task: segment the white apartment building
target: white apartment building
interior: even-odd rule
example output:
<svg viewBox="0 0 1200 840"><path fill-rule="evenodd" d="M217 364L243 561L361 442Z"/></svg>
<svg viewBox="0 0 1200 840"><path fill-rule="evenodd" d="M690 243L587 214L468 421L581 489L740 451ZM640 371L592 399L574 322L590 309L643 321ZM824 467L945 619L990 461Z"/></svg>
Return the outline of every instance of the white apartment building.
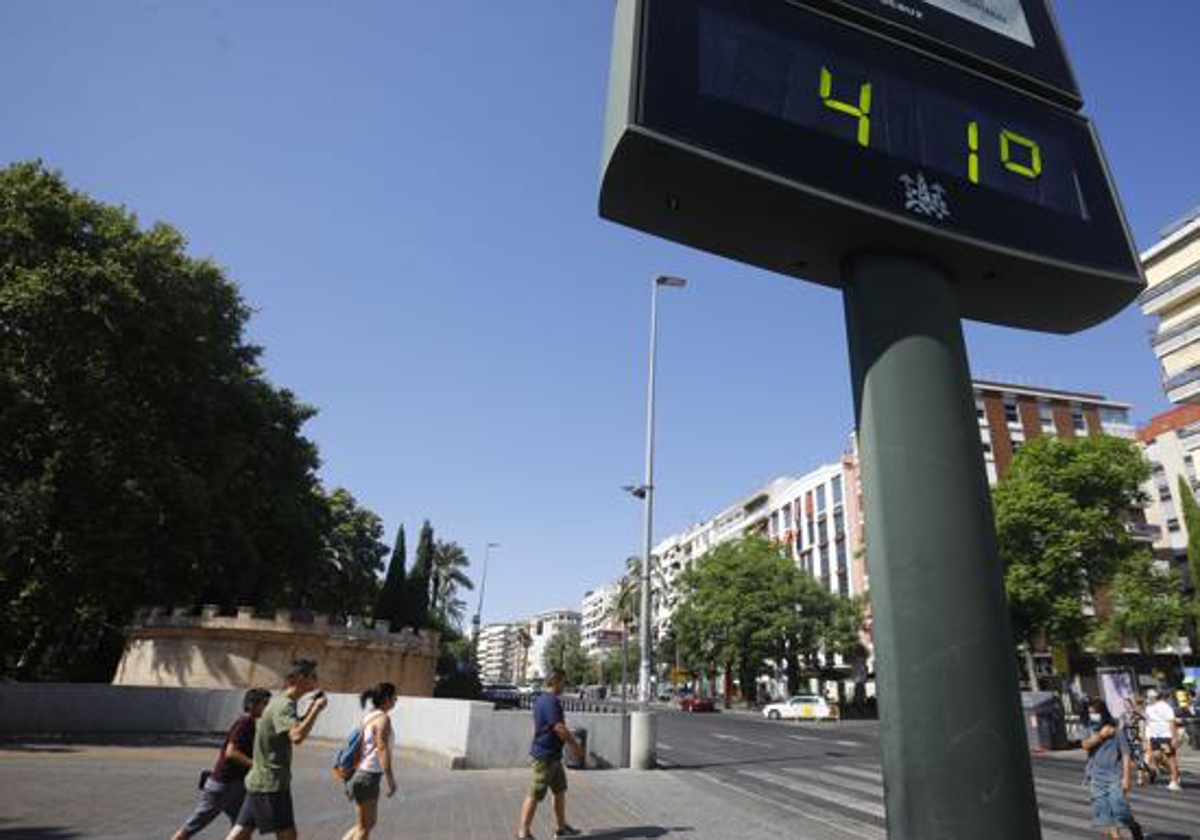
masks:
<svg viewBox="0 0 1200 840"><path fill-rule="evenodd" d="M511 684L517 682L514 666L517 659L516 650L519 646L518 634L521 624L498 623L485 626L480 632L478 640L477 659L481 681L486 684L493 683Z"/></svg>
<svg viewBox="0 0 1200 840"><path fill-rule="evenodd" d="M612 615L620 590L620 581L598 587L585 593L582 603L581 645L588 656L593 659L601 658L608 652L620 647L622 628Z"/></svg>
<svg viewBox="0 0 1200 840"><path fill-rule="evenodd" d="M1159 241L1140 255L1148 286L1138 299L1145 315L1157 316L1157 325L1151 344L1161 365L1164 390L1172 404L1200 403L1200 206L1161 232Z"/></svg>
<svg viewBox="0 0 1200 840"><path fill-rule="evenodd" d="M547 673L543 663L543 657L547 644L553 636L564 630L572 628L579 632L583 618L579 612L563 608L551 610L540 613L527 620L526 627L531 642L526 658L523 682L544 679Z"/></svg>
<svg viewBox="0 0 1200 840"><path fill-rule="evenodd" d="M1156 558L1177 565L1187 578L1186 555L1188 536L1182 508L1180 477L1184 480L1187 492L1194 494L1200 486L1196 463L1200 460L1200 404L1179 406L1156 416L1137 433L1152 470L1151 478L1143 488L1149 499L1145 509L1147 536L1153 538Z"/></svg>

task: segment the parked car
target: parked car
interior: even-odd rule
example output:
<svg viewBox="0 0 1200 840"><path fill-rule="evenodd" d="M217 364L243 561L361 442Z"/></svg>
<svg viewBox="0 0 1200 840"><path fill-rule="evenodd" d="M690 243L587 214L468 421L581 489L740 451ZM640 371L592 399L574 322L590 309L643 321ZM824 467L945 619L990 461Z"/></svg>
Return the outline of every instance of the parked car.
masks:
<svg viewBox="0 0 1200 840"><path fill-rule="evenodd" d="M493 703L494 708L500 709L505 708L518 708L520 704L521 693L516 686L507 684L490 684L483 687L482 693L485 700Z"/></svg>
<svg viewBox="0 0 1200 840"><path fill-rule="evenodd" d="M764 717L773 720L789 719L800 720L837 720L839 716L838 708L836 703L831 703L823 697L816 695L801 695L790 698L786 701L767 705L762 710Z"/></svg>
<svg viewBox="0 0 1200 840"><path fill-rule="evenodd" d="M680 711L691 713L704 712L715 712L715 707L712 699L690 695L679 697L678 703L678 707Z"/></svg>

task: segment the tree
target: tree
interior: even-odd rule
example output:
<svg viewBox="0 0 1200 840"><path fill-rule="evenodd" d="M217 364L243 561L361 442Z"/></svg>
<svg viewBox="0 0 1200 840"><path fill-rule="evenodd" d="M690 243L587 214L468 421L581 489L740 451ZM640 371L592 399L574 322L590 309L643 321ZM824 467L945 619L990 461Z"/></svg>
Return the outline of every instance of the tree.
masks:
<svg viewBox="0 0 1200 840"><path fill-rule="evenodd" d="M1193 593L1192 613L1194 621L1200 621L1200 508L1190 487L1182 475L1178 479L1183 521L1188 534L1187 555Z"/></svg>
<svg viewBox="0 0 1200 840"><path fill-rule="evenodd" d="M474 590L473 580L465 573L471 562L460 545L451 541L435 541L433 557L433 579L431 589L431 611L443 626L460 627L465 615L466 603L456 596L459 589Z"/></svg>
<svg viewBox="0 0 1200 840"><path fill-rule="evenodd" d="M316 479L317 449L300 431L315 411L267 380L260 366L261 349L245 341L249 309L217 263L187 256L183 235L163 223L142 229L133 214L71 190L62 177L33 162L0 169L0 441L0 674L25 679L109 679L122 646L122 630L138 605L199 603L320 606L312 584L323 560L331 511Z"/></svg>
<svg viewBox="0 0 1200 840"><path fill-rule="evenodd" d="M398 528L396 538L387 569L386 577L378 599L375 614L376 619L388 620L393 631L399 630L410 617L405 613L406 561L405 530L402 523Z"/></svg>
<svg viewBox="0 0 1200 840"><path fill-rule="evenodd" d="M622 648L620 680L623 701L627 698L630 668L630 651L629 640L630 628L635 625L640 608L641 557L629 557L626 562L627 573L618 581L616 596L611 603L607 618L614 620L622 627ZM636 660L632 665L634 670L640 667L640 645Z"/></svg>
<svg viewBox="0 0 1200 840"><path fill-rule="evenodd" d="M582 647L579 629L575 627L562 627L547 641L543 651L542 666L545 674L558 667L564 671L569 685L580 686L590 682L591 667L590 662Z"/></svg>
<svg viewBox="0 0 1200 840"><path fill-rule="evenodd" d="M434 568L435 540L432 526L429 521L425 520L419 533L415 561L406 586L408 601L406 612L411 617L414 629L420 629L430 626L432 587Z"/></svg>
<svg viewBox="0 0 1200 840"><path fill-rule="evenodd" d="M312 604L320 610L342 616L363 615L379 598L379 578L388 549L381 540L384 530L380 518L369 510L359 507L353 495L339 487L328 497L329 523L324 539L321 560L314 572L309 595Z"/></svg>
<svg viewBox="0 0 1200 840"><path fill-rule="evenodd" d="M730 669L738 675L744 699L752 701L751 690L760 674L766 672L768 659L782 660L799 638L801 627L800 572L779 548L756 534L736 541L723 543L702 557L682 577L683 600L673 617L674 629L681 657L688 665L710 671L716 667Z"/></svg>
<svg viewBox="0 0 1200 840"><path fill-rule="evenodd" d="M1139 486L1150 476L1149 466L1132 441L1098 435L1072 439L1042 436L1024 444L1006 478L993 493L999 554L1005 566L1005 582L1016 640L1026 649L1030 681L1037 686L1029 651L1040 638L1078 650L1095 624L1084 608L1100 590L1139 550L1125 526L1129 510L1145 501Z"/></svg>
<svg viewBox="0 0 1200 840"><path fill-rule="evenodd" d="M1188 617L1188 607L1176 576L1170 572L1157 569L1149 551L1143 550L1126 562L1114 577L1108 592L1110 607L1108 618L1093 635L1094 643L1103 650L1120 650L1126 638L1135 640L1141 653L1149 654L1168 641L1173 644L1185 625Z"/></svg>

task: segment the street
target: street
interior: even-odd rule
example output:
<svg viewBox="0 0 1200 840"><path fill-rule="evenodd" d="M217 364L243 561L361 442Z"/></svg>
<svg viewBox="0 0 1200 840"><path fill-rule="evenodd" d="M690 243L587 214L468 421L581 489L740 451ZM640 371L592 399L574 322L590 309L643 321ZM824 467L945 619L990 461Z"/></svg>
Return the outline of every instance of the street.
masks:
<svg viewBox="0 0 1200 840"><path fill-rule="evenodd" d="M848 721L837 723L774 722L739 712L690 715L666 711L658 720L658 754L661 767L714 797L755 804L765 820L789 826L790 837L886 838L878 721ZM1033 759L1044 840L1098 837L1091 827L1087 792L1083 787L1083 757L1078 750ZM1131 798L1133 809L1149 839L1180 840L1197 837L1200 824L1200 765L1193 752L1184 773L1184 791L1172 794L1162 785L1134 790Z"/></svg>

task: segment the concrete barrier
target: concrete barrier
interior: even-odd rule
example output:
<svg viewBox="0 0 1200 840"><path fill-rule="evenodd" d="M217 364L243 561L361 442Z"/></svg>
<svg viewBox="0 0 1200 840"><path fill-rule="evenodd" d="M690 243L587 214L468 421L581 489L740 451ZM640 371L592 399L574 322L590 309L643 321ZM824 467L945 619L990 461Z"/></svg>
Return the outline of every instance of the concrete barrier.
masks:
<svg viewBox="0 0 1200 840"><path fill-rule="evenodd" d="M99 684L7 684L0 684L0 735L127 733L222 733L242 711L243 690L146 687ZM399 748L436 754L453 767L484 768L518 767L527 764L533 725L528 711L495 711L489 703L402 696L391 714ZM566 713L567 725L589 729L589 767L628 767L628 719L620 714ZM312 737L341 740L360 722L363 713L356 694L328 694L329 706L315 724ZM300 700L301 713L307 707L307 698Z"/></svg>

